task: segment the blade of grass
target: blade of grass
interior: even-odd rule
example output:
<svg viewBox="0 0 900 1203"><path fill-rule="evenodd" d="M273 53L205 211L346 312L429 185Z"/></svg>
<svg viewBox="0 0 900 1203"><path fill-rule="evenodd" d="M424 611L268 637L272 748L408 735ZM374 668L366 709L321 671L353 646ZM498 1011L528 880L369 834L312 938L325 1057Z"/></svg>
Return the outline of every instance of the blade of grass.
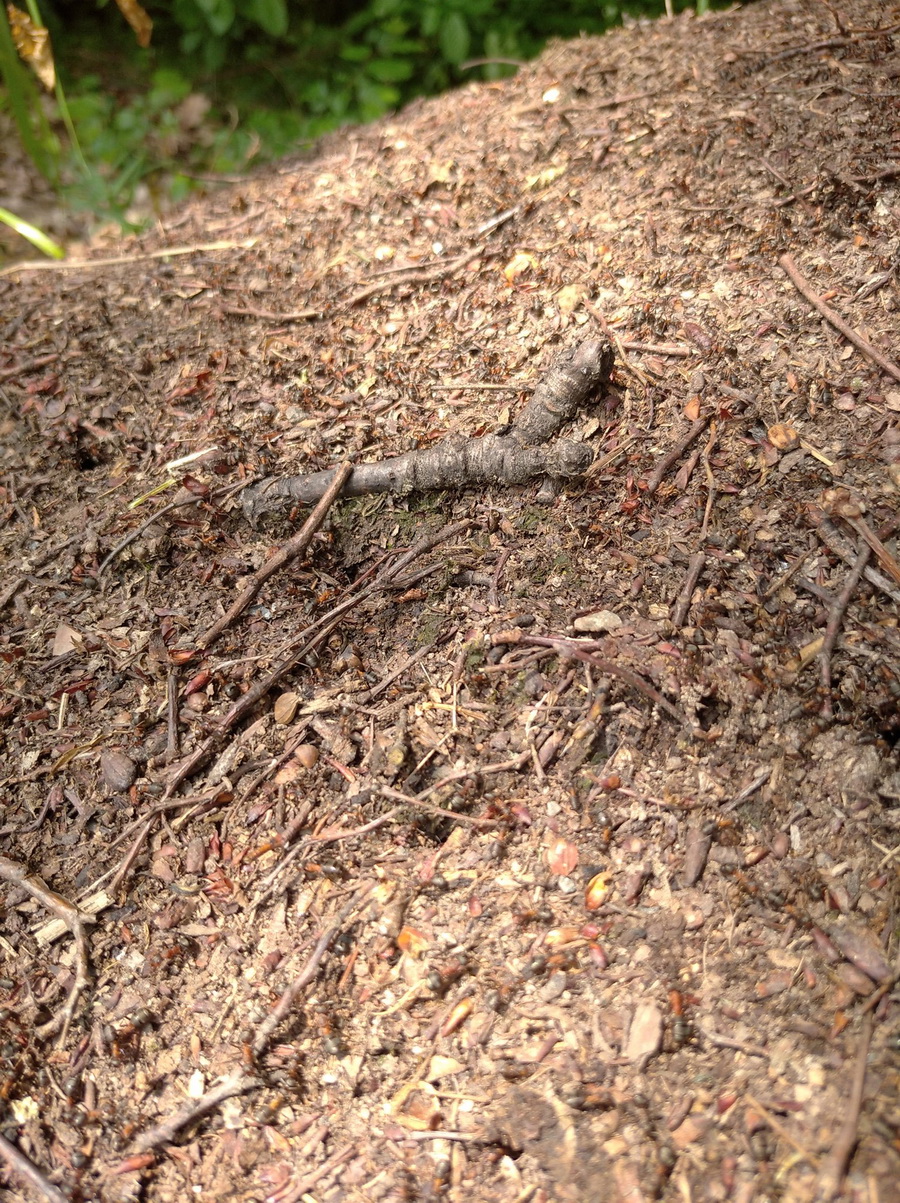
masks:
<svg viewBox="0 0 900 1203"><path fill-rule="evenodd" d="M36 248L49 257L56 259L61 259L65 257L65 250L47 236L43 231L0 206L0 221L14 230L33 244Z"/></svg>

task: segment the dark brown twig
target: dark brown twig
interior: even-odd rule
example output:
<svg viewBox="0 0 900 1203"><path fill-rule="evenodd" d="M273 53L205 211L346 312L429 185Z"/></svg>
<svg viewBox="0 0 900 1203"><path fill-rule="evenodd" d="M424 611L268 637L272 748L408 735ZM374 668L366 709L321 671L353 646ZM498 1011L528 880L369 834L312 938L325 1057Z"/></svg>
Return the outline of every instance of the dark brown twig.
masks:
<svg viewBox="0 0 900 1203"><path fill-rule="evenodd" d="M800 293L826 320L860 351L896 380L900 382L900 367L884 356L847 323L818 296L797 268L792 257L786 253L779 258L780 264Z"/></svg>
<svg viewBox="0 0 900 1203"><path fill-rule="evenodd" d="M10 379L14 379L29 372L34 371L51 363L59 358L61 352L55 352L31 360L17 366L0 370L0 382L4 382Z"/></svg>
<svg viewBox="0 0 900 1203"><path fill-rule="evenodd" d="M387 586L416 558L442 541L451 539L469 528L469 523L465 521L444 528L438 532L424 536L389 566L381 572L374 582L347 599L310 625L287 646L292 650L268 674L257 682L240 698L222 718L219 726L176 770L167 785L162 801L169 799L181 783L206 761L227 733L269 693L271 689L307 655L329 637L345 613Z"/></svg>
<svg viewBox="0 0 900 1203"><path fill-rule="evenodd" d="M240 616L267 580L293 559L305 552L352 471L352 464L345 462L337 467L330 485L308 517L301 530L294 535L255 572L239 596L229 608L199 639L200 646L206 649Z"/></svg>
<svg viewBox="0 0 900 1203"><path fill-rule="evenodd" d="M699 552L692 555L689 560L688 568L684 583L672 612L671 622L677 630L683 626L689 610L693 593L706 561L705 553Z"/></svg>
<svg viewBox="0 0 900 1203"><path fill-rule="evenodd" d="M871 547L864 541L858 550L856 560L846 580L829 613L822 648L819 654L821 683L823 692L822 713L824 717L830 718L832 714L831 686L832 682L832 655L841 627L845 612L858 585L864 569L871 553Z"/></svg>
<svg viewBox="0 0 900 1203"><path fill-rule="evenodd" d="M851 567L855 560L855 551L838 529L818 507L810 507L808 511L809 517L819 536L828 548ZM898 604L900 604L900 591L881 573L871 565L867 565L864 571L865 578Z"/></svg>
<svg viewBox="0 0 900 1203"><path fill-rule="evenodd" d="M12 1170L24 1179L50 1203L69 1203L69 1197L46 1178L33 1162L20 1151L17 1146L0 1133L0 1154Z"/></svg>
<svg viewBox="0 0 900 1203"><path fill-rule="evenodd" d="M228 315L250 317L278 324L300 322L323 317L321 310L309 309L296 312L279 313L262 310L229 306L221 306L218 311Z"/></svg>
<svg viewBox="0 0 900 1203"><path fill-rule="evenodd" d="M550 647L562 655L571 657L598 668L602 673L617 677L626 684L642 694L682 724L687 725L687 718L679 709L639 675L595 653L593 649L601 645L594 641L569 639L562 637L547 637L525 634L516 630L503 633L494 638L494 643L518 643L528 646Z"/></svg>
<svg viewBox="0 0 900 1203"><path fill-rule="evenodd" d="M868 1056L873 1030L872 1014L866 1014L863 1019L859 1045L849 1099L846 1103L846 1117L830 1151L820 1167L817 1183L816 1200L822 1203L829 1203L840 1195L842 1182L858 1139L858 1123L863 1101Z"/></svg>
<svg viewBox="0 0 900 1203"><path fill-rule="evenodd" d="M656 492L669 469L682 457L684 453L708 427L712 419L712 413L695 421L685 436L665 455L651 474L647 482L647 492L651 495Z"/></svg>

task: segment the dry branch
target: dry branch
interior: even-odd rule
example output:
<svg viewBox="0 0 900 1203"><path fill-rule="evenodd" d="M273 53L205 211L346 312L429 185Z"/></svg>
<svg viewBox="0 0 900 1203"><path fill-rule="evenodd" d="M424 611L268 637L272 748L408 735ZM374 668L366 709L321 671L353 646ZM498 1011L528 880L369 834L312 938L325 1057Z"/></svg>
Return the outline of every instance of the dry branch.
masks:
<svg viewBox="0 0 900 1203"><path fill-rule="evenodd" d="M332 482L300 530L279 549L252 577L249 583L225 614L220 617L200 638L199 644L206 649L240 616L256 595L264 582L288 562L305 552L352 471L352 466L345 462L334 471Z"/></svg>
<svg viewBox="0 0 900 1203"><path fill-rule="evenodd" d="M846 322L819 297L802 275L790 255L786 253L780 257L779 262L798 290L817 311L854 346L896 380L900 381L900 367L883 355Z"/></svg>
<svg viewBox="0 0 900 1203"><path fill-rule="evenodd" d="M593 459L589 446L568 439L546 445L609 381L613 363L612 347L605 341L588 341L562 354L536 387L534 394L511 429L505 434L474 438L452 437L432 447L371 464L356 466L343 488L343 497L382 492L407 493L420 490L451 489L492 483L517 484L538 475L565 478L584 474ZM311 505L320 499L333 482L335 469L330 469L314 474L265 480L244 494L244 510L250 520L288 501Z"/></svg>
<svg viewBox="0 0 900 1203"><path fill-rule="evenodd" d="M829 1154L822 1163L819 1172L816 1199L828 1203L841 1193L841 1184L858 1138L858 1124L863 1102L867 1063L873 1028L872 1018L870 1014L864 1018L851 1087L850 1099L847 1104L845 1121Z"/></svg>
<svg viewBox="0 0 900 1203"><path fill-rule="evenodd" d="M0 1133L0 1154L10 1167L14 1171L51 1203L69 1203L69 1197L46 1178L33 1162L20 1151L17 1146Z"/></svg>
<svg viewBox="0 0 900 1203"><path fill-rule="evenodd" d="M605 646L597 641L571 639L563 637L547 637L525 634L517 630L500 633L492 639L494 644L520 644L524 646L549 647L561 655L573 658L596 667L603 673L618 677L621 681L642 694L682 724L688 725L687 716L638 674L596 653L595 649Z"/></svg>
<svg viewBox="0 0 900 1203"><path fill-rule="evenodd" d="M19 886L25 890L43 906L63 922L76 940L75 979L69 990L65 1004L55 1016L36 1030L42 1038L60 1032L60 1040L64 1040L80 997L90 981L87 944L84 928L85 923L94 922L94 918L50 889L38 876L29 873L25 867L4 856L0 856L0 879Z"/></svg>
<svg viewBox="0 0 900 1203"><path fill-rule="evenodd" d="M259 1086L260 1082L241 1071L233 1071L232 1073L193 1102L187 1104L161 1123L140 1135L134 1143L134 1151L138 1153L146 1152L169 1143L184 1129L213 1110L222 1102L237 1095L245 1093Z"/></svg>

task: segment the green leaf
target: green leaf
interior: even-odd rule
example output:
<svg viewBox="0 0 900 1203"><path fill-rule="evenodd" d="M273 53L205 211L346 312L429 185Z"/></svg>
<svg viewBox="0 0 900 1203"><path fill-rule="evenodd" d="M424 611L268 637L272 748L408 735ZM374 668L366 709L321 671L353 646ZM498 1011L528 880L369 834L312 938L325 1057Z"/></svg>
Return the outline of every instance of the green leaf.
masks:
<svg viewBox="0 0 900 1203"><path fill-rule="evenodd" d="M248 18L253 21L272 37L283 37L288 30L289 18L286 0L251 0L245 7L245 12Z"/></svg>
<svg viewBox="0 0 900 1203"><path fill-rule="evenodd" d="M392 83L403 82L411 78L414 68L413 63L409 61L400 59L374 59L368 66L368 73L377 81L383 83Z"/></svg>
<svg viewBox="0 0 900 1203"><path fill-rule="evenodd" d="M236 14L233 0L195 0L204 14L210 29L214 34L221 36L228 32L234 22Z"/></svg>
<svg viewBox="0 0 900 1203"><path fill-rule="evenodd" d="M444 19L441 25L439 36L439 43L442 54L445 60L451 63L459 63L468 56L470 41L468 26L460 13L451 11Z"/></svg>

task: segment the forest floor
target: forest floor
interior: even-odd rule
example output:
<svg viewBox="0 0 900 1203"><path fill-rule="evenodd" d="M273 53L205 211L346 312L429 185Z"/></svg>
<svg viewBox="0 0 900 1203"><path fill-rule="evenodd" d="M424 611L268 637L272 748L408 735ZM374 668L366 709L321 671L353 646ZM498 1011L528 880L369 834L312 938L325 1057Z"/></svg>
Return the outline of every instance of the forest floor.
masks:
<svg viewBox="0 0 900 1203"><path fill-rule="evenodd" d="M511 80L416 103L391 120L330 136L314 155L196 200L144 237L94 239L78 262L9 267L0 276L0 691L0 1198L86 1201L563 1201L900 1199L898 923L900 368L896 367L900 202L900 7L871 0L786 0L554 45ZM552 490L539 480L327 500L314 534L299 504L249 520L241 499L260 481L515 431L530 390L572 350L610 339L616 365L564 431L593 449L592 469ZM269 580L263 565L293 539Z"/></svg>

